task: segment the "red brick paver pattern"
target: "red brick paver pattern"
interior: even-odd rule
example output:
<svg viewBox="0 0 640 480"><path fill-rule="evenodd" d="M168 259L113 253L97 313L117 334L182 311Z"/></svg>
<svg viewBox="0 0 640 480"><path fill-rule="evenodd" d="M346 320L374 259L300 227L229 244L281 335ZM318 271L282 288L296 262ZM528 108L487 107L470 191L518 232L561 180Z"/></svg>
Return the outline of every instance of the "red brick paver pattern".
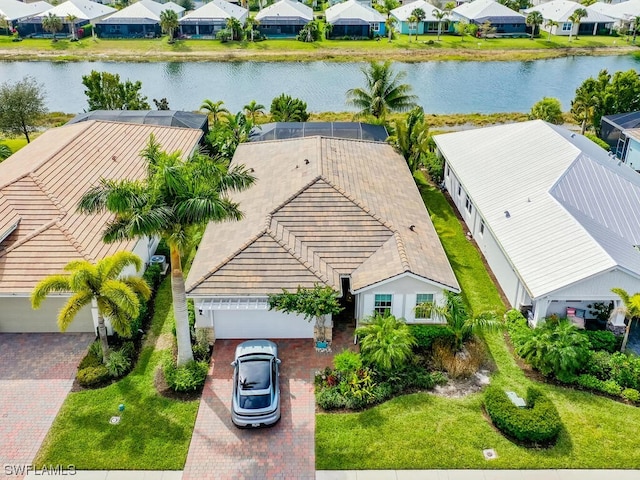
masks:
<svg viewBox="0 0 640 480"><path fill-rule="evenodd" d="M21 478L14 469L26 465L30 465L71 387L78 363L94 337L92 334L62 334L58 333L46 334L12 334L2 333L0 340L0 478Z"/></svg>
<svg viewBox="0 0 640 480"><path fill-rule="evenodd" d="M315 406L313 382L314 372L331 364L332 354L314 352L312 340L275 340L279 347L279 355L282 361L280 378L281 382L281 405L282 417L279 423L272 427L253 430L241 430L232 425L230 417L232 363L235 348L242 340L219 340L215 343L212 364L202 397L182 480L221 479L315 479ZM334 333L334 353L352 345L353 329Z"/></svg>

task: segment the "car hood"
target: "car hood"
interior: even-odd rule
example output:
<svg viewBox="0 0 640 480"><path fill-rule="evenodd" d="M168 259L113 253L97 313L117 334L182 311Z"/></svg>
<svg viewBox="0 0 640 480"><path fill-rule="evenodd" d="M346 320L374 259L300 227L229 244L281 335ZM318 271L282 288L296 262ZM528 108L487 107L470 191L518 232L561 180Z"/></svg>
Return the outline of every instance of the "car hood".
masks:
<svg viewBox="0 0 640 480"><path fill-rule="evenodd" d="M272 355L277 358L277 345L273 342L266 340L251 340L242 343L236 347L235 358L238 358L245 355L258 354L267 354Z"/></svg>

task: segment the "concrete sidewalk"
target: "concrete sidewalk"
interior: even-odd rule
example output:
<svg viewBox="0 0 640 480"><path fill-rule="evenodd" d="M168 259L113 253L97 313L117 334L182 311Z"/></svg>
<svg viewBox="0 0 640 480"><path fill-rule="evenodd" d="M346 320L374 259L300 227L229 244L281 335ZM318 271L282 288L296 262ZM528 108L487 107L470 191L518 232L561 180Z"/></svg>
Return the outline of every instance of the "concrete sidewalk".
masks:
<svg viewBox="0 0 640 480"><path fill-rule="evenodd" d="M640 470L363 470L361 471L316 471L316 480L640 480Z"/></svg>

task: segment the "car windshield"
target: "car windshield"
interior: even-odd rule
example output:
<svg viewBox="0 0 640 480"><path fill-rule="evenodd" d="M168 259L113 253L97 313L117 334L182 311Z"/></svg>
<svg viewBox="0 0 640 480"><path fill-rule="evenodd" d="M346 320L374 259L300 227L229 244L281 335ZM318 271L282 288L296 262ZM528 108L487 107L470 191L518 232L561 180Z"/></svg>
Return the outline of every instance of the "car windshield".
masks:
<svg viewBox="0 0 640 480"><path fill-rule="evenodd" d="M271 403L271 396L268 394L264 395L240 395L239 400L240 408L247 409L261 409L269 407Z"/></svg>
<svg viewBox="0 0 640 480"><path fill-rule="evenodd" d="M238 378L239 385L242 391L251 390L262 390L270 388L270 361L267 359L261 358L263 359L242 360L239 365Z"/></svg>

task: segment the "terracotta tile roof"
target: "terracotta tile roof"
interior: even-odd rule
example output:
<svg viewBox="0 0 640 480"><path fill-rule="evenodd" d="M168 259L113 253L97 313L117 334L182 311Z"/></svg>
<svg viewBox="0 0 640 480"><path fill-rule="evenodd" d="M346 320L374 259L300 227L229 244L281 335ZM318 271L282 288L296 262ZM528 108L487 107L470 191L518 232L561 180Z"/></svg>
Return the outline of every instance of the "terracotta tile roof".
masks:
<svg viewBox="0 0 640 480"><path fill-rule="evenodd" d="M350 275L352 289L357 290L404 273L409 272L456 291L459 287L417 188L403 158L387 144L354 140L309 137L298 139L241 144L232 161L252 169L258 180L250 189L234 195L245 215L241 221L212 224L207 228L186 283L190 295L262 295L320 282L340 290L340 276Z"/></svg>
<svg viewBox="0 0 640 480"><path fill-rule="evenodd" d="M152 132L164 149L189 154L196 146L202 133L198 130L180 128L95 121L90 121L49 130L25 147L0 164L0 231L7 222L9 215L20 216L18 227L0 243L0 293L29 293L35 284L45 276L61 272L63 266L71 260L82 258L95 261L124 249L132 249L134 241L106 245L102 241L102 233L105 223L112 217L108 214L87 216L76 213L76 206L81 196L100 178L141 178L145 171L144 162L139 155Z"/></svg>

